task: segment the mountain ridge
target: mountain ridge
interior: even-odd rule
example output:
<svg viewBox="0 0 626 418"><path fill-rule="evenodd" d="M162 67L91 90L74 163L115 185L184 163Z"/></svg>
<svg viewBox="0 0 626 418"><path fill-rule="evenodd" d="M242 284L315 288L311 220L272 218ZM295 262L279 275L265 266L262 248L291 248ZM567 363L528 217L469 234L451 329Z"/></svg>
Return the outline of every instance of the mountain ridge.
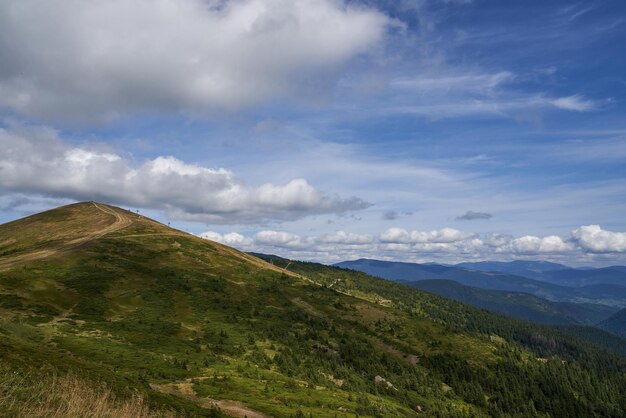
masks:
<svg viewBox="0 0 626 418"><path fill-rule="evenodd" d="M564 302L552 302L535 296L529 293L492 290L466 286L451 280L436 279L406 283L410 286L481 308L537 323L557 325L584 325L593 326L606 319L616 312L618 308L610 308L603 305L579 304Z"/></svg>
<svg viewBox="0 0 626 418"><path fill-rule="evenodd" d="M622 307L626 306L626 286L611 284L584 286L579 288L565 286L525 277L496 272L486 272L475 270L468 270L452 266L432 265L424 265L415 263L395 262L367 259L353 260L334 264L337 266L366 272L387 279L406 282L413 282L421 280L440 279L452 280L464 285L492 290L523 292L556 302L596 303L611 306Z"/></svg>
<svg viewBox="0 0 626 418"><path fill-rule="evenodd" d="M573 268L561 264L539 261L529 261L518 260L509 262L487 262L465 263L457 264L454 266L487 272L495 272L508 273L555 284L573 287L580 287L588 285L607 284L626 286L626 266L617 265L597 268L588 267L584 268Z"/></svg>

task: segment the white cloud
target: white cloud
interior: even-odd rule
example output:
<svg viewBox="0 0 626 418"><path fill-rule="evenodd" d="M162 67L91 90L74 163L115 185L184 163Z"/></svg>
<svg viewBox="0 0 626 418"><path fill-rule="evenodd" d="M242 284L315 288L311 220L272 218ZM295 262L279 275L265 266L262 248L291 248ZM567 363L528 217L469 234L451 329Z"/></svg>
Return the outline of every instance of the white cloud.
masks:
<svg viewBox="0 0 626 418"><path fill-rule="evenodd" d="M477 116L510 117L523 111L555 108L563 110L583 112L594 110L597 106L596 102L584 99L578 95L560 98L553 98L540 95L517 95L512 93L494 92L494 95L478 94L474 95L470 94L461 95L449 94L442 94L438 96L426 95L423 100L404 105L387 108L387 112L419 115L436 119Z"/></svg>
<svg viewBox="0 0 626 418"><path fill-rule="evenodd" d="M582 96L578 95L572 95L574 96L563 97L551 100L550 103L554 106L560 109L577 111L582 112L592 110L596 107L596 103L590 100L585 100Z"/></svg>
<svg viewBox="0 0 626 418"><path fill-rule="evenodd" d="M262 245L267 245L275 247L294 248L305 248L306 244L300 236L286 232L269 230L265 230L257 233L254 237L255 243Z"/></svg>
<svg viewBox="0 0 626 418"><path fill-rule="evenodd" d="M626 252L626 232L613 232L604 230L598 225L588 225L586 226L582 226L572 232L572 236L583 250L594 253Z"/></svg>
<svg viewBox="0 0 626 418"><path fill-rule="evenodd" d="M337 231L337 232L330 234L323 235L320 239L321 242L326 243L357 245L368 244L373 242L373 237L368 234L364 234L348 233L344 231Z"/></svg>
<svg viewBox="0 0 626 418"><path fill-rule="evenodd" d="M411 236L413 241L423 243L450 243L464 240L469 238L473 236L473 234L466 233L452 228L444 228L440 230L435 230L428 232L420 232L412 231Z"/></svg>
<svg viewBox="0 0 626 418"><path fill-rule="evenodd" d="M398 228L391 228L380 234L380 238L381 242L390 243L405 243L440 244L451 243L465 240L474 236L474 234L467 233L451 228L444 228L439 230L435 230L427 232L415 231L410 232L404 229Z"/></svg>
<svg viewBox="0 0 626 418"><path fill-rule="evenodd" d="M411 239L411 235L407 230L400 228L390 228L380 234L380 238L381 242L388 243L409 243Z"/></svg>
<svg viewBox="0 0 626 418"><path fill-rule="evenodd" d="M588 99L579 94L562 97L556 97L540 92L526 92L515 87L517 75L508 71L492 73L478 73L470 71L458 71L441 74L439 68L437 75L421 74L416 76L397 78L389 83L395 94L387 100L392 104L386 107L377 103L373 110L375 112L410 114L436 119L467 117L515 117L521 112L555 109L570 111L584 112L596 109L599 103Z"/></svg>
<svg viewBox="0 0 626 418"><path fill-rule="evenodd" d="M343 66L356 56L370 52L384 37L391 20L376 10L341 0L120 0L98 1L66 0L7 0L0 3L0 104L24 115L49 118L111 119L128 111L145 109L168 110L234 109L277 97L317 95L333 82Z"/></svg>
<svg viewBox="0 0 626 418"><path fill-rule="evenodd" d="M513 253L526 254L564 253L575 249L574 245L564 241L558 236L553 235L541 238L534 236L525 236L511 240L506 247L501 247L497 249L500 251L509 251Z"/></svg>
<svg viewBox="0 0 626 418"><path fill-rule="evenodd" d="M203 233L199 234L199 237L210 240L222 243L224 244L242 249L249 247L253 245L253 240L242 235L238 233L233 232L224 234L220 234L212 231L208 231Z"/></svg>
<svg viewBox="0 0 626 418"><path fill-rule="evenodd" d="M491 248L495 248L502 247L506 245L514 239L514 237L510 235L505 234L493 233L488 233L483 239L483 243Z"/></svg>
<svg viewBox="0 0 626 418"><path fill-rule="evenodd" d="M255 223L271 220L278 221L295 219L315 214L342 213L367 207L367 203L357 198L330 197L313 187L305 179L294 179L282 185L266 184L254 187L248 185L231 171L221 168L215 169L187 163L170 156L162 156L139 164L112 152L95 148L73 147L65 144L52 130L40 128L26 129L15 127L9 130L0 129L0 148L3 152L0 156L0 187L8 190L81 200L101 200L118 204L165 210L171 218L214 223Z"/></svg>

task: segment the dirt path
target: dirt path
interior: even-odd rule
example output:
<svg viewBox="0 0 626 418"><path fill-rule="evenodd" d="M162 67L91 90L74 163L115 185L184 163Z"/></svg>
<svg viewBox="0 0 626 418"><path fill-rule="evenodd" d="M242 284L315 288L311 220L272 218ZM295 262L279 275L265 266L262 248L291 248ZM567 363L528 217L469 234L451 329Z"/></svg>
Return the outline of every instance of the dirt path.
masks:
<svg viewBox="0 0 626 418"><path fill-rule="evenodd" d="M89 241L100 238L105 235L122 229L132 224L133 219L107 207L99 205L93 201L93 205L100 211L115 217L115 221L103 229L96 231L82 237L71 240L65 243L58 248L36 251L8 258L0 261L0 271L8 269L16 265L24 263L43 259L51 256L77 247Z"/></svg>
<svg viewBox="0 0 626 418"><path fill-rule="evenodd" d="M114 237L110 237L113 238L117 239L130 238L136 237L155 236L185 236L185 234L180 232L161 232L159 233L149 233L135 234L121 235L117 235Z"/></svg>
<svg viewBox="0 0 626 418"><path fill-rule="evenodd" d="M226 400L217 400L209 398L198 397L192 387L192 379L187 379L187 382L168 384L150 384L151 388L160 392L182 397L195 402L205 408L218 408L227 415L240 418L269 418L271 417L261 412L247 407L238 401Z"/></svg>

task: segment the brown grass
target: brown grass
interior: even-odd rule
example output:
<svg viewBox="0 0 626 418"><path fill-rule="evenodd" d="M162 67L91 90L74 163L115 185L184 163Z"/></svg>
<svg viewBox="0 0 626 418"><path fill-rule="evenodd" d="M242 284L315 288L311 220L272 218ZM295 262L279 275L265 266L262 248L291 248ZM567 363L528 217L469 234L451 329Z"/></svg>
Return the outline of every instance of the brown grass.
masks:
<svg viewBox="0 0 626 418"><path fill-rule="evenodd" d="M127 399L119 399L106 386L86 381L72 374L57 376L40 377L5 368L0 371L0 416L32 418L122 418L175 417L173 413L154 410L147 405L142 395L137 393Z"/></svg>

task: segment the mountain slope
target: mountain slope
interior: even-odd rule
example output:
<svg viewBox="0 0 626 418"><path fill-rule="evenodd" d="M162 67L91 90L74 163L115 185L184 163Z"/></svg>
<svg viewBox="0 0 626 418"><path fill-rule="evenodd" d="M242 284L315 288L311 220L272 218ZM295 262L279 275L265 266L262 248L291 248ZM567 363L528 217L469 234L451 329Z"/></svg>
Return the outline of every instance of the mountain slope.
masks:
<svg viewBox="0 0 626 418"><path fill-rule="evenodd" d="M556 330L511 320L394 283L353 272L313 264L266 261L219 244L207 241L112 206L83 202L0 226L0 366L12 372L37 377L71 372L91 382L103 382L122 400L140 392L151 407L172 410L186 416L291 416L312 415L318 417L359 416L618 416L626 414L625 359Z"/></svg>
<svg viewBox="0 0 626 418"><path fill-rule="evenodd" d="M563 286L578 287L603 284L615 285L626 287L626 267L622 266L615 266L600 268L596 268L574 269L560 264L538 261L524 261L518 260L510 262L490 262L462 263L454 266L467 269L486 272L497 272L511 274L551 283Z"/></svg>
<svg viewBox="0 0 626 418"><path fill-rule="evenodd" d="M599 327L614 334L622 337L626 337L626 309L623 309L599 324Z"/></svg>
<svg viewBox="0 0 626 418"><path fill-rule="evenodd" d="M486 272L439 265L428 265L420 264L361 259L339 263L335 266L361 271L376 276L398 281L411 282L435 279L452 280L467 286L493 290L521 292L528 293L551 301L564 302L600 304L609 306L622 307L626 306L626 287L611 285L594 286L578 288L567 287L519 276L495 272Z"/></svg>
<svg viewBox="0 0 626 418"><path fill-rule="evenodd" d="M544 277L545 273L560 270L569 270L570 268L561 264L543 261L535 261L515 260L510 262L495 262L491 261L477 262L469 262L456 264L454 267L458 267L466 269L487 272L497 272L510 274L540 280Z"/></svg>
<svg viewBox="0 0 626 418"><path fill-rule="evenodd" d="M548 327L544 325L521 322L516 319L495 314L488 314L486 310L478 309L470 310L468 306L433 295L419 291L412 291L406 287L406 283L384 280L359 271L307 262L300 262L271 255L254 254L274 264L315 279L338 291L365 295L372 300L376 300L382 303L393 301L401 308L411 310L418 304L421 315L426 313L433 321L445 321L449 327L476 330L483 332L494 332L499 335L506 335L526 347L533 346L536 333L548 333L563 336L562 332L598 346L607 348L626 357L626 341L610 333L594 327L575 325L557 325Z"/></svg>
<svg viewBox="0 0 626 418"><path fill-rule="evenodd" d="M407 282L410 286L478 307L533 322L547 324L577 324L594 325L614 314L617 309L601 305L577 304L558 302L552 302L526 293L489 290L465 286L450 280L425 280L414 282Z"/></svg>
<svg viewBox="0 0 626 418"><path fill-rule="evenodd" d="M569 269L546 272L540 280L548 281L557 284L567 286L574 286L609 285L617 285L626 288L626 267L622 266L613 266L602 268L578 270L580 269Z"/></svg>

